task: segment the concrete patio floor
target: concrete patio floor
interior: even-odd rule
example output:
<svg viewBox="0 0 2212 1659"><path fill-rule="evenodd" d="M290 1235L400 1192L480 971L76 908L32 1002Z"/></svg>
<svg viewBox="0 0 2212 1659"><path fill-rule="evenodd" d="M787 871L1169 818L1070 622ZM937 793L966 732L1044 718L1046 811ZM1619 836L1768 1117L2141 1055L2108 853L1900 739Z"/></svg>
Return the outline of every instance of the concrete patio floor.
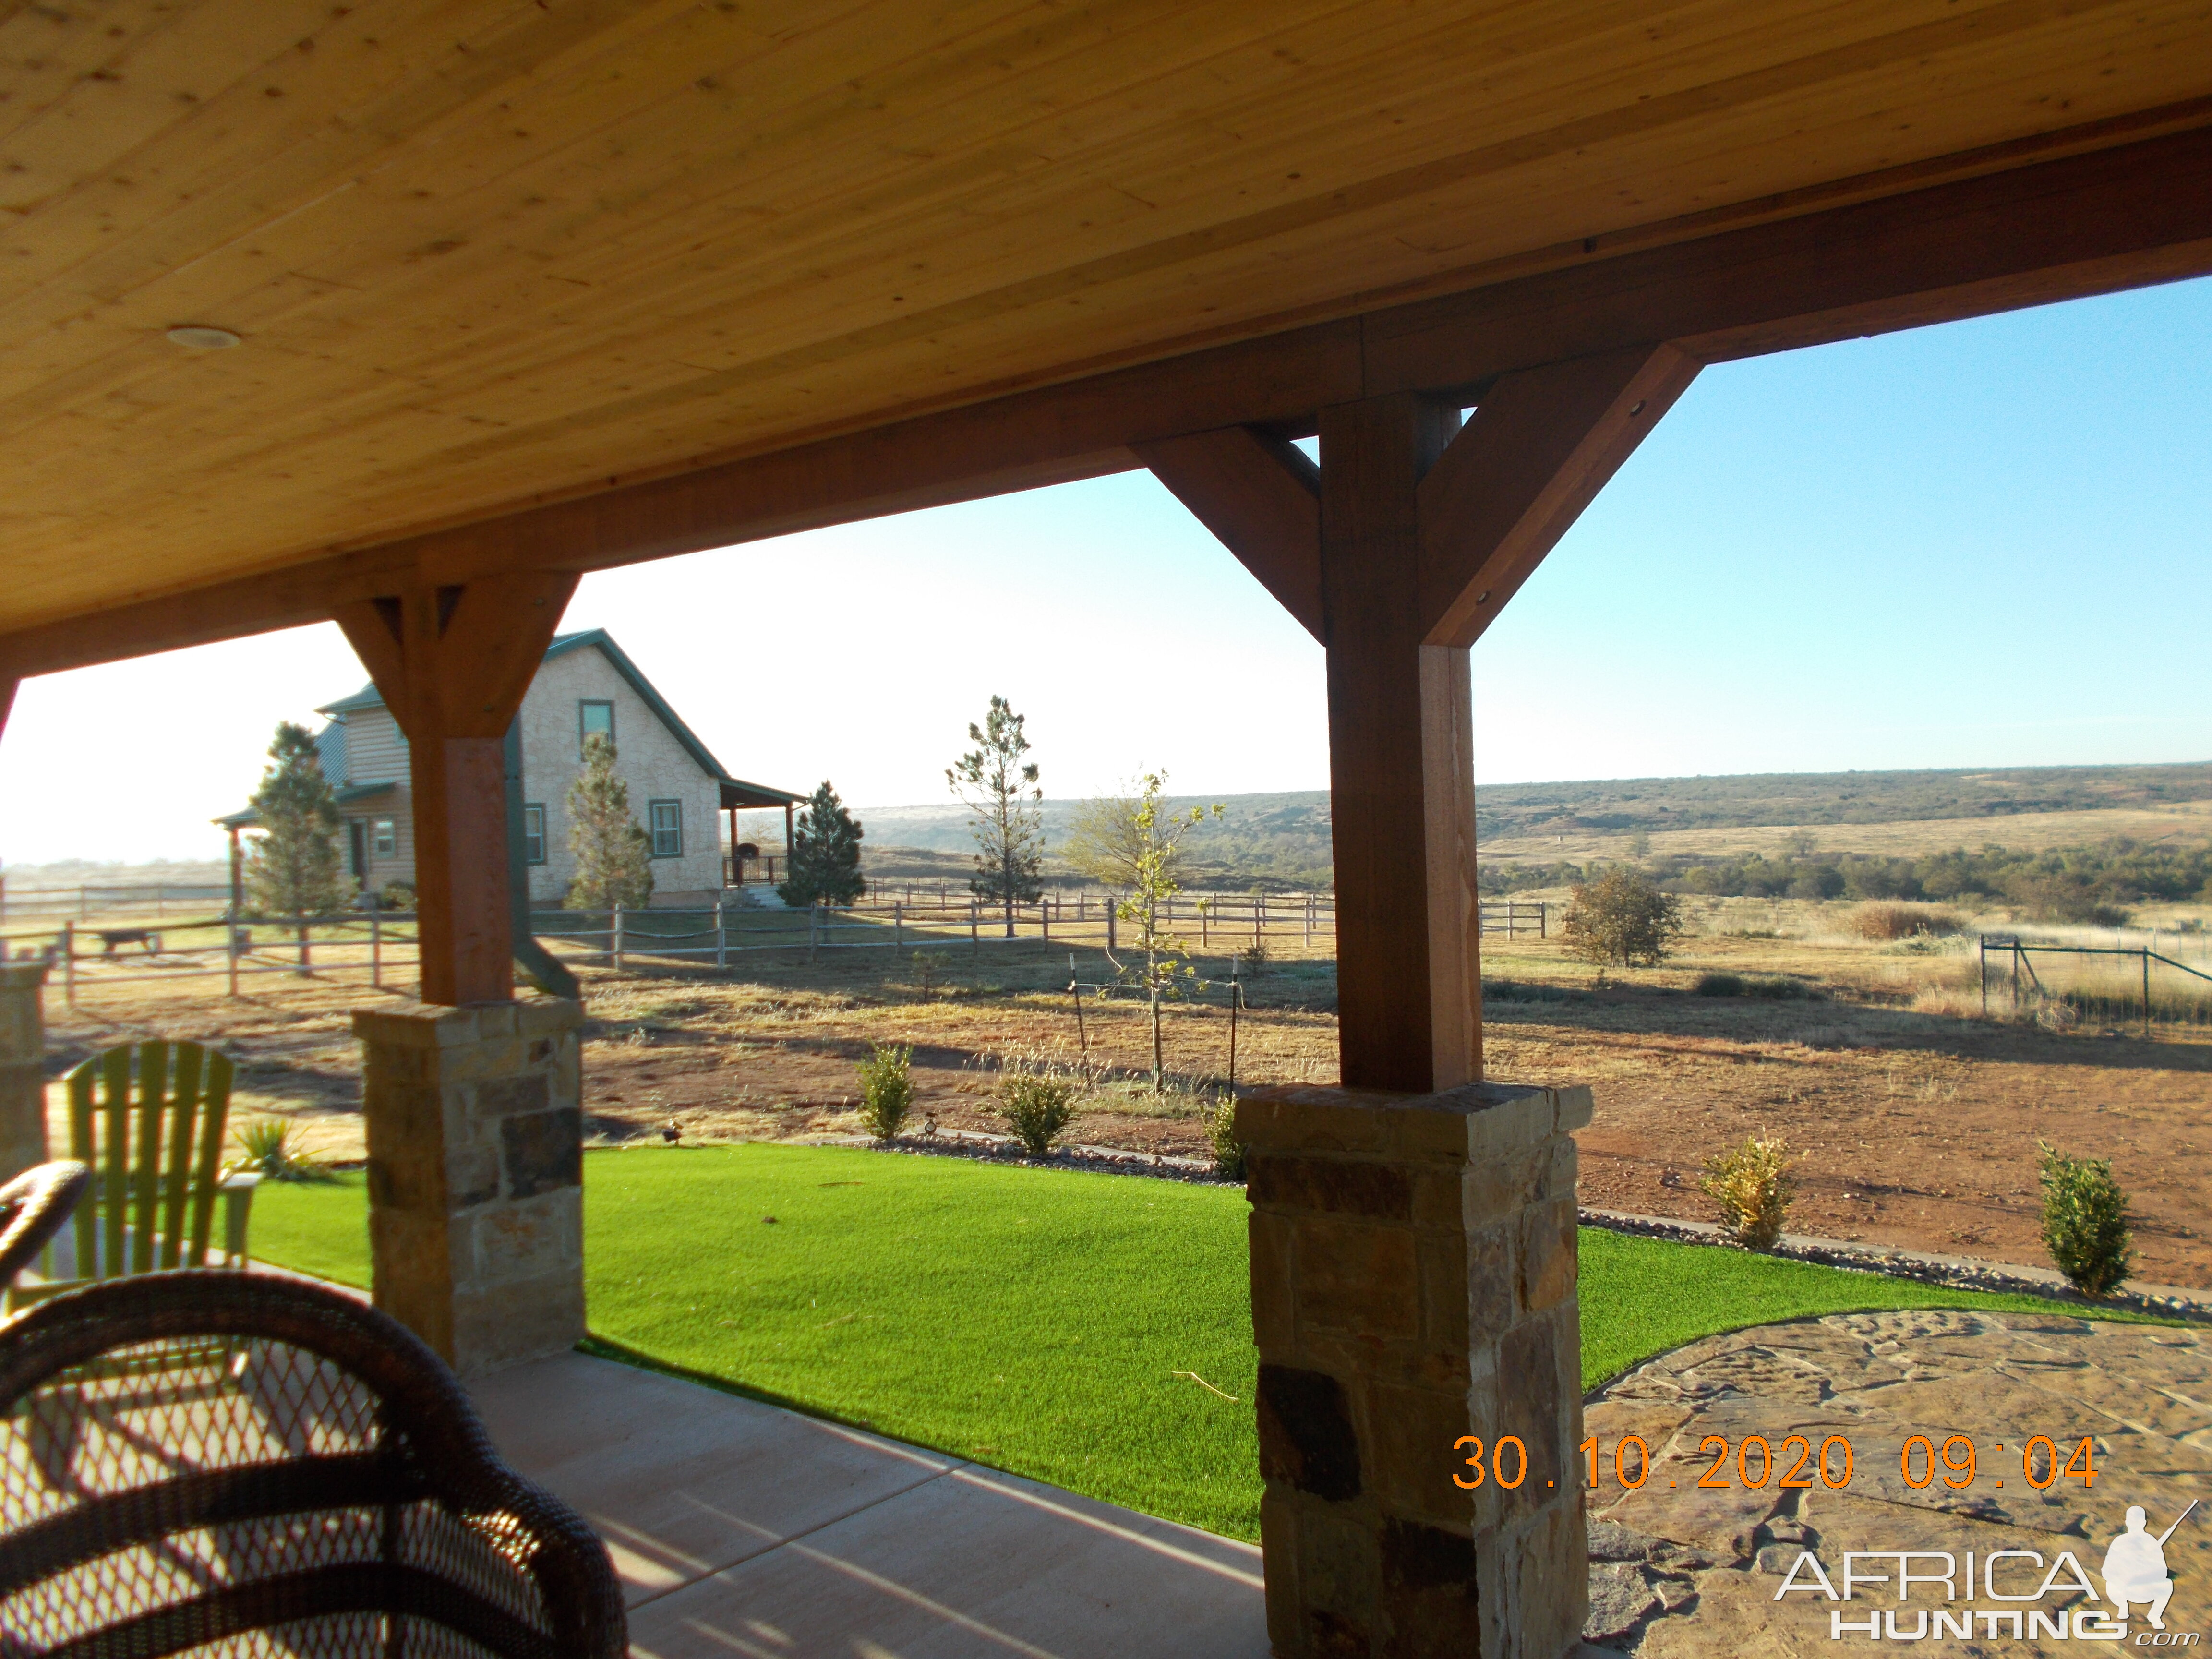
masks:
<svg viewBox="0 0 2212 1659"><path fill-rule="evenodd" d="M1259 1549L928 1451L621 1364L571 1352L495 1374L471 1387L495 1441L519 1471L562 1495L605 1539L628 1593L633 1652L653 1659L953 1659L1000 1654L1037 1659L1262 1659L1268 1654Z"/></svg>

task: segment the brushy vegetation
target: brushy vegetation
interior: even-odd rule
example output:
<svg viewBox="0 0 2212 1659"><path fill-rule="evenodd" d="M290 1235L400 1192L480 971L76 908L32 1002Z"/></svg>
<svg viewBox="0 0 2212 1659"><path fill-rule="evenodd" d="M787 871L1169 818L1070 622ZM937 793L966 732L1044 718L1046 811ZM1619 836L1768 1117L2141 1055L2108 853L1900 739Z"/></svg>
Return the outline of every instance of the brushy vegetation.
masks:
<svg viewBox="0 0 2212 1659"><path fill-rule="evenodd" d="M1747 976L1724 971L1713 971L1702 974L1691 988L1693 994L1708 997L1747 997L1767 1000L1821 1000L1825 994L1819 988L1803 980L1786 975Z"/></svg>
<svg viewBox="0 0 2212 1659"><path fill-rule="evenodd" d="M943 978L951 963L951 955L945 951L918 950L912 953L911 958L919 994L925 1001L934 998Z"/></svg>
<svg viewBox="0 0 2212 1659"><path fill-rule="evenodd" d="M1201 1109L1215 1171L1225 1178L1238 1181L1246 1179L1248 1147L1236 1137L1234 1119L1237 1102L1234 1096L1224 1094L1218 1100Z"/></svg>
<svg viewBox="0 0 2212 1659"><path fill-rule="evenodd" d="M1790 1173L1786 1143L1780 1138L1750 1137L1738 1148L1707 1161L1699 1189L1715 1202L1721 1213L1723 1224L1739 1243L1755 1250L1771 1249L1780 1238L1795 1193L1795 1181Z"/></svg>
<svg viewBox="0 0 2212 1659"><path fill-rule="evenodd" d="M2109 1160L2077 1158L2039 1139L2039 1180L2043 1195L2042 1238L2056 1266L2085 1296L2101 1297L2124 1281L2133 1258L2124 1194L2113 1176Z"/></svg>
<svg viewBox="0 0 2212 1659"><path fill-rule="evenodd" d="M864 1127L878 1141L884 1144L895 1139L913 1107L913 1086L910 1074L911 1047L888 1046L872 1043L871 1057L858 1066L862 1102L858 1114Z"/></svg>
<svg viewBox="0 0 2212 1659"><path fill-rule="evenodd" d="M1850 930L1862 938L1876 941L1893 942L1913 938L1948 936L1963 931L1965 922L1956 912L1929 905L1893 902L1871 902L1861 904L1850 918Z"/></svg>
<svg viewBox="0 0 2212 1659"><path fill-rule="evenodd" d="M1662 892L1645 877L1624 866L1614 866L1593 881L1574 889L1562 927L1562 938L1571 952L1590 962L1629 967L1657 965L1684 931L1680 899Z"/></svg>
<svg viewBox="0 0 2212 1659"><path fill-rule="evenodd" d="M2191 849L2147 846L2125 836L2093 846L2034 852L1990 846L1972 853L1961 848L1916 859L1803 851L1773 856L1757 853L1701 860L1674 854L1649 861L1644 873L1663 891L1695 896L1863 901L1869 904L1944 902L2001 903L2034 921L2114 927L2126 921L2129 907L2146 902L2212 901L2212 845ZM1484 892L1501 894L1589 881L1596 866L1562 864L1485 865L1480 878ZM1961 927L1955 915L1933 908L1923 912L1931 925L1918 931L1943 931L1940 919Z"/></svg>

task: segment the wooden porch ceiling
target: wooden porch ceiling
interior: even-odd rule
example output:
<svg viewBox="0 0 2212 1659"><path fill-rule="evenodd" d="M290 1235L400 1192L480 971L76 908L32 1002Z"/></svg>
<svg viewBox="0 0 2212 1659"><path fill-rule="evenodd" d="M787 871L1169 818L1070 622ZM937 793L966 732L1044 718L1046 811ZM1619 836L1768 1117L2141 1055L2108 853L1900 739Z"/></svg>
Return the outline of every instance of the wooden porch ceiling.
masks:
<svg viewBox="0 0 2212 1659"><path fill-rule="evenodd" d="M0 678L322 616L400 568L463 575L528 560L579 568L1134 463L1127 445L1243 421L1285 421L1389 384L1437 386L1637 339L1708 334L1713 356L1819 337L1788 320L1820 310L1831 333L2207 269L2212 9L2204 0L1756 0L1182 4L690 3L64 0L0 10L0 515L10 580L0 587ZM1912 220L1921 264L1845 274L1837 226L1897 240ZM163 337L184 323L234 330L240 348L193 352ZM1954 216L1890 215L1882 198L1910 197ZM2073 276L2039 289L2026 273L2070 262ZM1913 295L1992 287L1913 313ZM2045 198L2048 246L2026 243Z"/></svg>

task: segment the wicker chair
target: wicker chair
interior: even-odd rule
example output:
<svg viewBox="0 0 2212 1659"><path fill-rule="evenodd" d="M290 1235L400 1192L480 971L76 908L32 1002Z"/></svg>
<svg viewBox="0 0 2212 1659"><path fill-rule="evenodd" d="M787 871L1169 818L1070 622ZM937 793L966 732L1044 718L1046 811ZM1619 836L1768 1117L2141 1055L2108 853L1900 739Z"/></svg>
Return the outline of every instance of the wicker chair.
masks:
<svg viewBox="0 0 2212 1659"><path fill-rule="evenodd" d="M33 1167L0 1188L0 1294L3 1294L15 1276L32 1262L67 1222L89 1182L89 1171L82 1163L60 1159Z"/></svg>
<svg viewBox="0 0 2212 1659"><path fill-rule="evenodd" d="M101 1282L39 1304L0 1332L0 1655L264 1655L617 1659L626 1649L623 1599L603 1544L574 1510L502 1463L456 1378L428 1347L386 1315L322 1285L256 1273L185 1269Z"/></svg>

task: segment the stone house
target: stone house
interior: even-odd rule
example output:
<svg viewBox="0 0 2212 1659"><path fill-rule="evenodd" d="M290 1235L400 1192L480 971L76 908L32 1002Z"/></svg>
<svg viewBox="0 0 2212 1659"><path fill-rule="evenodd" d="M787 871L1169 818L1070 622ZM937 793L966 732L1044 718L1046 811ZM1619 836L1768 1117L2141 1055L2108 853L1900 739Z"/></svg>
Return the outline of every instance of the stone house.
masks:
<svg viewBox="0 0 2212 1659"><path fill-rule="evenodd" d="M694 893L720 888L731 876L718 816L724 811L789 806L805 797L732 778L607 632L598 629L555 636L516 716L522 759L523 837L532 899L557 906L575 872L567 821L567 795L580 768L582 744L591 734L611 737L635 817L651 840L655 894ZM316 735L325 775L334 786L343 819L342 853L348 874L368 892L415 881L408 741L374 685L318 709L330 722ZM249 808L216 821L234 832L256 822Z"/></svg>

